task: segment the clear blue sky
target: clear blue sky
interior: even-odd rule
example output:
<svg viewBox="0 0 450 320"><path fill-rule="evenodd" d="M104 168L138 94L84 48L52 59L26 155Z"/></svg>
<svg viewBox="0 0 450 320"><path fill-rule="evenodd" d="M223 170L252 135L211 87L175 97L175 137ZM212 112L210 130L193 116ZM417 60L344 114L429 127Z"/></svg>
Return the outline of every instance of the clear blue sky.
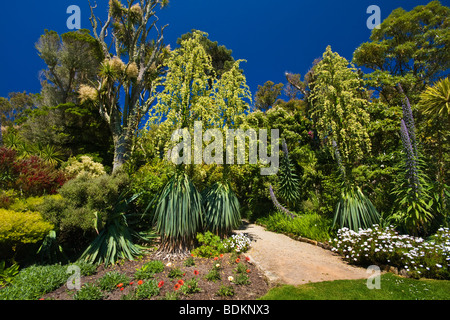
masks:
<svg viewBox="0 0 450 320"><path fill-rule="evenodd" d="M174 49L178 37L192 29L198 29L208 33L210 39L224 45L232 50L234 59L244 59L248 62L241 65L245 72L249 86L254 94L259 86L268 80L285 83L284 71L303 74L308 71L314 59L321 56L327 45L331 45L333 50L350 60L355 49L362 43L368 41L371 32L366 26L366 22L370 15L365 12L370 4L380 6L382 20L388 16L393 9L401 7L408 11L418 5L425 5L430 1L410 0L350 0L346 1L328 0L303 1L299 0L170 0L170 7L158 12L160 25L169 24L165 33L165 41ZM82 28L91 29L89 19L90 13L88 0L60 0L56 1L42 0L20 0L16 1L2 1L0 13L0 29L2 34L0 56L0 96L6 96L10 92L26 91L32 93L40 92L39 71L45 67L34 46L45 29L54 30L60 33L70 31L65 24L69 16L66 11L70 5L77 5L81 8ZM97 16L106 17L108 0L98 0ZM450 0L441 0L442 4L450 6Z"/></svg>

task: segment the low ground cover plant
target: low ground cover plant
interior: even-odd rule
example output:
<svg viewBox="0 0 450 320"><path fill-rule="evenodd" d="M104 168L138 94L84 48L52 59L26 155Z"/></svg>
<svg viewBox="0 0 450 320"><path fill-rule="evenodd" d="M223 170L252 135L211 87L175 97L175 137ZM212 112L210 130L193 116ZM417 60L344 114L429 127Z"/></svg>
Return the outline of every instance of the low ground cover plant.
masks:
<svg viewBox="0 0 450 320"><path fill-rule="evenodd" d="M449 228L440 228L435 235L427 239L400 234L392 227L382 227L378 225L374 225L373 227L366 230L353 231L345 228L339 230L336 237L331 241L333 248L332 250L340 253L350 263L366 266L374 264L377 265L387 265L396 267L405 270L407 274L413 277L418 278L422 277L440 279L450 279L450 233Z"/></svg>

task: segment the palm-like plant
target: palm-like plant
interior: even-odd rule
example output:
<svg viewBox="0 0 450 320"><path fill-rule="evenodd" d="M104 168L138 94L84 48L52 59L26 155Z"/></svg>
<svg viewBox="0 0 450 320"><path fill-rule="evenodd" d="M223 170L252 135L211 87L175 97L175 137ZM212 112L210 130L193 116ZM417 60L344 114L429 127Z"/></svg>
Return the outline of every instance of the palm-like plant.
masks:
<svg viewBox="0 0 450 320"><path fill-rule="evenodd" d="M99 233L98 235L81 256L80 259L92 264L104 262L105 266L116 263L120 259L124 259L133 260L142 253L141 247L133 242L135 238L139 238L139 234L130 228L127 213L129 206L140 194L136 194L129 198L125 198L125 193L122 193L112 210L103 229Z"/></svg>
<svg viewBox="0 0 450 320"><path fill-rule="evenodd" d="M348 187L344 187L341 193L341 196L336 208L333 224L334 225L338 224L340 228L346 227L352 230L356 231L360 229L366 229L371 227L375 224L379 223L380 219L378 212L369 199L364 194L359 187L352 186Z"/></svg>
<svg viewBox="0 0 450 320"><path fill-rule="evenodd" d="M178 171L169 181L158 196L153 200L156 200L156 205L154 213L154 219L156 227L156 231L161 237L161 245L159 250L159 254L163 259L173 256L182 256L186 255L193 244L197 233L203 226L202 205L202 200L201 195L196 188L187 174L182 171Z"/></svg>
<svg viewBox="0 0 450 320"><path fill-rule="evenodd" d="M449 77L440 80L433 85L435 86L428 86L425 91L421 95L421 103L420 103L423 108L423 113L435 117L441 117L446 118L447 124L450 122L450 78Z"/></svg>
<svg viewBox="0 0 450 320"><path fill-rule="evenodd" d="M239 202L229 183L219 181L206 190L202 193L203 199L203 204L205 212L205 229L222 237L223 237L230 233L233 229L238 227L241 223L240 208Z"/></svg>
<svg viewBox="0 0 450 320"><path fill-rule="evenodd" d="M340 228L346 227L354 231L358 231L360 229L366 229L372 227L373 224L379 223L380 219L380 215L367 196L362 191L359 187L350 182L346 176L346 169L342 163L337 143L333 140L333 145L335 153L335 158L336 158L343 182L340 199L336 206L333 223L333 228L337 223Z"/></svg>

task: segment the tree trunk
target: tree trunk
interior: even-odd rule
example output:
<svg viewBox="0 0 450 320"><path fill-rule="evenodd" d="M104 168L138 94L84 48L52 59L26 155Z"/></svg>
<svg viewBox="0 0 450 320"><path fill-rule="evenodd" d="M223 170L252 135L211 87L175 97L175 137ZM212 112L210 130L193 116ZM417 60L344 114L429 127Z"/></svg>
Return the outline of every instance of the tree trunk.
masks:
<svg viewBox="0 0 450 320"><path fill-rule="evenodd" d="M126 140L124 134L122 134L118 136L114 135L114 152L113 169L113 173L117 171L125 163L126 159L129 149L129 145Z"/></svg>

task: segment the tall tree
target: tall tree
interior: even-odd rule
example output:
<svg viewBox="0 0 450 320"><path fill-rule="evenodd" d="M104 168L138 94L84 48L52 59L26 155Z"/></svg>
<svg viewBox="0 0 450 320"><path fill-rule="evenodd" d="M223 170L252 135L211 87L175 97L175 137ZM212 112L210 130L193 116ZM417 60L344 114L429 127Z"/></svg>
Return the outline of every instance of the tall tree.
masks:
<svg viewBox="0 0 450 320"><path fill-rule="evenodd" d="M91 9L91 21L94 36L99 43L106 58L103 62L95 85L81 87L79 92L83 101L88 100L95 101L102 116L108 124L114 141L114 151L113 172L121 167L129 155L141 121L145 117L156 98L155 93L158 77L162 70L162 62L168 51L163 44L163 31L165 27L159 29L156 25L158 18L155 11L158 6L164 7L169 1L163 0L128 0L125 7L119 0L110 0L107 20L104 24L94 13L95 6L90 5ZM156 39L150 39L154 34Z"/></svg>
<svg viewBox="0 0 450 320"><path fill-rule="evenodd" d="M216 77L220 78L224 72L229 71L232 67L235 61L232 55L232 50L228 49L223 45L219 45L217 41L213 41L209 39L207 34L202 32L199 30L192 29L191 32L184 34L177 40L177 44L181 45L182 41L193 37L195 32L201 32L202 36L200 39L200 43L211 58L212 66L215 72Z"/></svg>
<svg viewBox="0 0 450 320"><path fill-rule="evenodd" d="M259 85L257 91L255 95L255 107L259 110L263 111L267 111L271 107L274 105L281 93L284 85L282 83L276 84L271 81L267 81L263 86Z"/></svg>
<svg viewBox="0 0 450 320"><path fill-rule="evenodd" d="M372 149L367 127L369 120L369 115L366 110L367 109L368 101L364 96L361 79L353 66L350 66L348 61L337 53L333 52L329 45L323 55L323 60L315 66L315 73L316 77L312 85L312 89L310 95L309 100L312 105L312 116L320 138L334 151L334 143L338 146L344 167L351 167L357 162L362 159L363 155Z"/></svg>
<svg viewBox="0 0 450 320"><path fill-rule="evenodd" d="M381 24L378 28L373 29L369 42L363 43L354 52L353 61L356 65L365 67L373 71L367 75L371 87L377 90L382 98L392 106L401 104L402 96L396 91L396 84L401 83L404 90L409 96L412 102L417 102L419 93L427 86L449 71L450 65L450 53L448 49L450 45L450 8L442 5L437 1L432 1L426 5L420 5L408 12L401 8L394 10Z"/></svg>
<svg viewBox="0 0 450 320"><path fill-rule="evenodd" d="M89 33L89 30L83 29L81 30L68 32L61 35L54 31L45 31L36 44L36 48L40 57L41 57L47 66L47 68L41 72L42 82L41 80L42 88L41 93L43 105L51 107L61 104L70 103L76 103L79 101L77 92L81 84L87 83L94 78L104 56L99 44Z"/></svg>

